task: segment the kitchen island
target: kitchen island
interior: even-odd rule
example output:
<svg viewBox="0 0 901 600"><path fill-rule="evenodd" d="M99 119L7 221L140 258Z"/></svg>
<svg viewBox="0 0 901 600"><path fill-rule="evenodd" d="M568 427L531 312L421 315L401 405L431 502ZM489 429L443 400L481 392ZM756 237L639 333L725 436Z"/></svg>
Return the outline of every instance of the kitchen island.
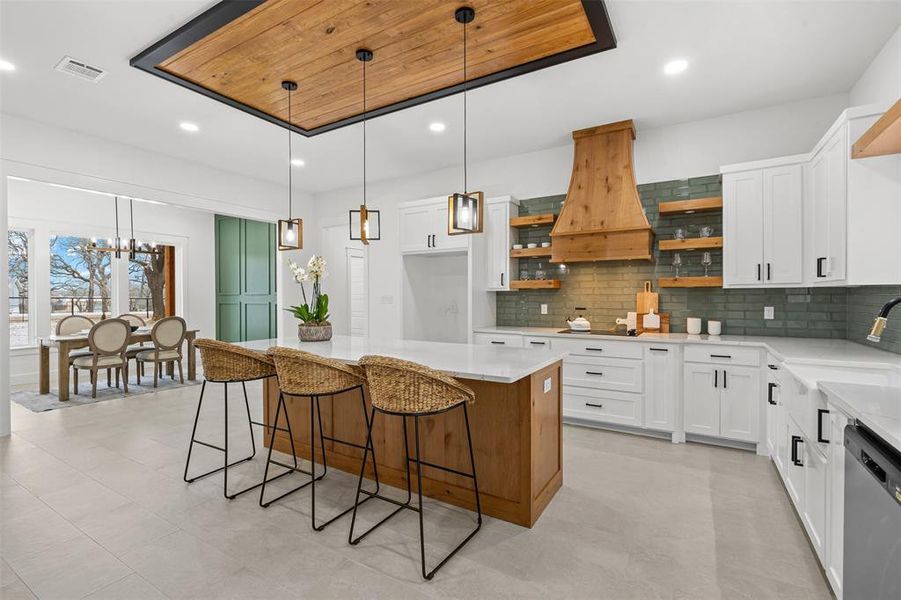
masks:
<svg viewBox="0 0 901 600"><path fill-rule="evenodd" d="M417 362L452 375L475 391L476 400L469 410L482 510L485 514L531 528L562 484L562 353L477 345L403 340L385 340L335 335L331 341L310 343L291 338L263 340L241 343L246 348L263 351L272 346L293 348L352 364L364 355L381 355ZM467 472L469 467L463 411L454 411L422 419L422 460ZM379 414L372 433L380 482L406 489L402 419ZM321 397L321 418L325 435L364 444L367 432L357 390L348 393ZM470 479L428 468L423 471L423 495L474 511L475 506ZM310 459L310 401L305 398L287 398L297 456ZM362 450L326 441L327 466L358 475ZM278 398L278 384L273 378L264 382L264 420L271 423ZM275 450L291 453L287 433L277 432ZM367 462L367 477L372 477L371 462ZM317 462L322 462L317 443Z"/></svg>

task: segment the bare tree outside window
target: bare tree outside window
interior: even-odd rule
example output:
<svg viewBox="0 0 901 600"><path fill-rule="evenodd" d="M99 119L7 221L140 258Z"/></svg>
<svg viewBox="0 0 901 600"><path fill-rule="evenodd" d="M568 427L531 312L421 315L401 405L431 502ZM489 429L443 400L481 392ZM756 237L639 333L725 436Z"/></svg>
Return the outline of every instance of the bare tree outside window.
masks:
<svg viewBox="0 0 901 600"><path fill-rule="evenodd" d="M111 267L112 253L91 250L89 239L72 236L52 236L50 240L51 310L51 319L53 329L58 320L69 314L80 314L96 320L109 315L111 308Z"/></svg>
<svg viewBox="0 0 901 600"><path fill-rule="evenodd" d="M10 347L16 347L25 346L31 343L29 316L28 288L29 280L28 250L29 240L28 235L25 231L8 230L8 285L10 332Z"/></svg>
<svg viewBox="0 0 901 600"><path fill-rule="evenodd" d="M144 316L148 322L155 321L165 316L165 260L162 247L158 247L160 252L156 254L137 254L129 263L129 311Z"/></svg>

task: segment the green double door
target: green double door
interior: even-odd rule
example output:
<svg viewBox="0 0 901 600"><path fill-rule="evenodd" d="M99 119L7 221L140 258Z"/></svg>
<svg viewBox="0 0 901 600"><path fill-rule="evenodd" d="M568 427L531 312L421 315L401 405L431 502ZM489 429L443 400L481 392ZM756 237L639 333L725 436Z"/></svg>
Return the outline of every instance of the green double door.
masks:
<svg viewBox="0 0 901 600"><path fill-rule="evenodd" d="M216 335L219 340L233 342L273 338L277 337L276 252L276 230L274 224L217 215L215 225L216 265Z"/></svg>

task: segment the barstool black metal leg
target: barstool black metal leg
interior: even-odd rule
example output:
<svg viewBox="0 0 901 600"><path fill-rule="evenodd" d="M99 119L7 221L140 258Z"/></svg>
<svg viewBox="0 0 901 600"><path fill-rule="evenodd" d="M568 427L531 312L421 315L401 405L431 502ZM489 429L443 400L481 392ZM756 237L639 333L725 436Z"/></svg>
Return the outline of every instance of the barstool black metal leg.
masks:
<svg viewBox="0 0 901 600"><path fill-rule="evenodd" d="M185 468L184 479L185 483L191 483L202 478L209 476L252 459L253 455L235 461L231 463L226 463L223 467L219 467L207 472L192 478L188 478L188 472L194 443L204 446L226 453L226 448L212 444L196 439L196 432L198 424L200 412L205 391L206 379L202 385L201 395L198 404L191 439L189 446L189 450Z"/></svg>
<svg viewBox="0 0 901 600"><path fill-rule="evenodd" d="M287 407L284 398L284 394L280 392L275 418L273 424L263 481L258 485L261 489L259 504L264 508L281 499L310 485L317 479L321 480L322 476L316 477L313 469L309 472L299 468L296 457L297 453L294 443L293 433L287 411ZM289 465L271 460L275 441L275 436L278 426L278 418L283 406L284 408L286 426L294 462L294 469ZM266 484L294 472L298 472L311 475L312 479L264 503ZM273 463L286 468L287 471L270 479L268 477L269 466Z"/></svg>
<svg viewBox="0 0 901 600"><path fill-rule="evenodd" d="M465 401L463 405L465 424L466 426L471 468L477 511L478 526L480 527L482 523L482 517L480 501L480 497L474 460L474 453L473 449L470 425L468 415L467 403ZM476 531L479 530L477 526Z"/></svg>
<svg viewBox="0 0 901 600"><path fill-rule="evenodd" d="M189 445L189 449L186 461L185 470L183 478L185 482L189 482L188 475L189 466L197 429L201 407L205 390L206 380L202 382L201 394L198 403L193 426L191 439Z"/></svg>
<svg viewBox="0 0 901 600"><path fill-rule="evenodd" d="M246 384L242 380L242 387L243 391L248 422L249 431L252 444L253 451L251 457L255 456L256 450L254 435L253 430L253 424L250 412L249 406L249 402L246 389Z"/></svg>

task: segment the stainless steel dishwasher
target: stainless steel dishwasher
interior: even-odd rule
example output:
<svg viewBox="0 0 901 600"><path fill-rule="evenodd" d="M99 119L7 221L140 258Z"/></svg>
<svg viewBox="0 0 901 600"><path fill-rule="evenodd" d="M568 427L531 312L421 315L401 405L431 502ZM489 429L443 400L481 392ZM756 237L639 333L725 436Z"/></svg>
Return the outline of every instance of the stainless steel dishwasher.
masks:
<svg viewBox="0 0 901 600"><path fill-rule="evenodd" d="M844 600L901 600L901 454L869 430L859 424L848 426L845 431L845 501L844 524Z"/></svg>

